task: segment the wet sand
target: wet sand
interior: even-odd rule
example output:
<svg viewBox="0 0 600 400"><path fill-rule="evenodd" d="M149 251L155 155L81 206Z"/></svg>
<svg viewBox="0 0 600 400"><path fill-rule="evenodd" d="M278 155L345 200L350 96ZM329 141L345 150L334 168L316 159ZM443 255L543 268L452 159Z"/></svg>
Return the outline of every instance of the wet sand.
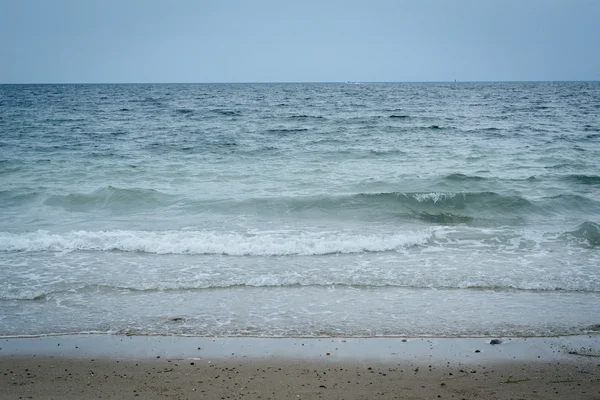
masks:
<svg viewBox="0 0 600 400"><path fill-rule="evenodd" d="M600 399L600 336L581 336L561 338L501 338L501 344L491 346L489 338L454 339L450 338L289 339L233 338L220 339L169 337L126 337L102 335L0 339L0 399L79 399L83 398L206 399L520 399Z"/></svg>

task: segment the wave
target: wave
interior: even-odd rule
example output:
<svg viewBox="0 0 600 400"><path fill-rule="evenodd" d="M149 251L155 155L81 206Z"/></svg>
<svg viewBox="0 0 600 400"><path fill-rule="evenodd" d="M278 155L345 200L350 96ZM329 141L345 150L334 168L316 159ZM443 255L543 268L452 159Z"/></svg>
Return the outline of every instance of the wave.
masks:
<svg viewBox="0 0 600 400"><path fill-rule="evenodd" d="M468 132L496 132L501 131L501 129L496 127L488 127L486 128L478 128L466 129L463 131Z"/></svg>
<svg viewBox="0 0 600 400"><path fill-rule="evenodd" d="M103 292L137 292L142 293L165 292L189 292L209 290L267 288L282 289L319 288L328 289L337 287L361 290L369 290L375 288L387 290L401 289L406 290L460 290L502 292L600 292L600 287L584 279L559 282L552 280L544 281L536 280L525 280L517 278L494 282L483 282L466 278L461 280L440 276L424 280L401 277L383 280L380 276L360 276L361 281L350 275L331 277L312 274L301 274L277 275L273 274L224 276L191 280L163 280L142 282L104 283L84 283L68 287L58 288L51 287L36 289L26 287L16 288L6 292L0 292L0 300L21 300L44 301L53 296Z"/></svg>
<svg viewBox="0 0 600 400"><path fill-rule="evenodd" d="M453 173L444 177L445 180L454 181L459 181L463 182L468 181L481 181L486 180L486 178L478 176L471 176L460 173Z"/></svg>
<svg viewBox="0 0 600 400"><path fill-rule="evenodd" d="M546 199L538 203L517 195L505 195L492 192L382 192L380 193L360 193L351 195L260 198L256 198L239 201L192 202L186 207L190 212L205 208L218 212L243 214L247 213L270 216L283 216L300 215L304 218L322 218L328 216L338 219L344 217L354 219L414 219L436 224L470 223L477 220L486 221L497 221L522 223L522 218L534 214L546 216L550 213L564 213L564 209L600 208L600 204L583 197L579 198L561 197Z"/></svg>
<svg viewBox="0 0 600 400"><path fill-rule="evenodd" d="M424 207L435 208L442 211L447 210L461 210L469 208L492 210L502 210L509 211L524 207L529 207L532 203L523 197L502 195L492 192L416 192L412 193L396 192L389 193L361 194L358 197L369 199L376 202L385 202L390 201L399 203L403 205L417 207L421 209Z"/></svg>
<svg viewBox="0 0 600 400"><path fill-rule="evenodd" d="M574 239L578 241L582 241L587 244L591 246L600 246L600 225L596 223L590 221L586 221L580 225L575 230L562 234L560 238L567 239Z"/></svg>
<svg viewBox="0 0 600 400"><path fill-rule="evenodd" d="M362 220L418 220L435 224L471 223L476 220L503 220L503 223L512 223L506 220L517 218L519 224L524 214L534 212L538 208L526 199L518 196L508 196L490 192L385 192L383 193L361 193L349 195L331 196L325 195L319 196L256 198L239 201L230 200L205 202L198 201L189 203L184 208L190 212L196 212L201 209L208 209L212 212L260 215L271 217L279 216L287 218L294 216L311 219L318 218L346 218Z"/></svg>
<svg viewBox="0 0 600 400"><path fill-rule="evenodd" d="M293 115L288 118L291 119L297 119L301 120L310 119L324 119L324 117L322 116L315 116L302 114L300 115Z"/></svg>
<svg viewBox="0 0 600 400"><path fill-rule="evenodd" d="M192 199L148 189L135 188L127 189L108 186L89 193L74 193L59 195L46 193L47 189L36 189L22 188L0 191L0 200L3 207L17 207L39 202L47 206L61 208L70 212L97 212L132 213L176 206L182 212L196 213L206 211L228 214L252 214L270 216L302 214L303 218L328 215L337 218L342 213L348 213L350 218L415 218L422 221L439 224L458 223L470 223L479 219L489 220L511 218L521 218L530 214L548 215L569 212L600 212L600 202L584 196L564 194L533 201L521 196L487 192L387 192L293 197L253 198L244 200L218 199L209 201ZM466 182L486 180L486 178L455 173L446 176L442 179L453 182ZM395 151L375 152L379 156L394 155ZM596 178L588 176L584 178L579 177L570 179L583 179L587 182L594 182ZM278 151L271 147L259 150Z"/></svg>
<svg viewBox="0 0 600 400"><path fill-rule="evenodd" d="M424 244L432 237L432 231L410 232L390 235L384 234L361 235L356 233L334 232L264 232L257 234L223 233L211 231L127 231L123 230L109 231L74 231L63 233L52 233L42 230L23 234L0 233L0 252L61 252L84 251L116 251L161 254L225 255L232 256L275 256L340 254L374 252L395 251L412 246Z"/></svg>
<svg viewBox="0 0 600 400"><path fill-rule="evenodd" d="M427 211L433 209L441 211L450 210L481 209L490 212L494 210L511 210L531 206L532 203L523 197L502 195L492 192L381 192L379 193L361 193L344 196L332 196L310 197L267 199L257 199L249 200L253 203L258 202L266 202L273 206L280 202L286 205L288 210L294 210L310 208L326 209L361 208L381 207L391 210L407 209Z"/></svg>
<svg viewBox="0 0 600 400"><path fill-rule="evenodd" d="M454 214L450 213L439 213L433 214L425 212L422 212L415 215L423 221L438 224L452 224L469 223L473 222L474 218L467 215Z"/></svg>
<svg viewBox="0 0 600 400"><path fill-rule="evenodd" d="M239 111L223 109L213 109L212 112L224 116L238 116L242 114Z"/></svg>
<svg viewBox="0 0 600 400"><path fill-rule="evenodd" d="M374 150L373 149L369 150L369 155L380 156L387 156L392 155L394 156L403 155L407 154L404 151L396 149L384 150Z"/></svg>
<svg viewBox="0 0 600 400"><path fill-rule="evenodd" d="M0 200L1 204L0 207L5 206L18 206L32 202L39 198L42 193L38 190L27 188L17 188L19 189L5 190L0 190Z"/></svg>
<svg viewBox="0 0 600 400"><path fill-rule="evenodd" d="M600 213L600 202L592 199L585 196L573 194L561 194L559 195L543 198L540 203L544 211L557 211L559 212L566 209L572 211L576 210L585 213Z"/></svg>
<svg viewBox="0 0 600 400"><path fill-rule="evenodd" d="M279 129L269 129L265 132L272 133L289 133L304 132L309 130L306 128L281 128Z"/></svg>
<svg viewBox="0 0 600 400"><path fill-rule="evenodd" d="M70 211L88 211L94 209L109 209L114 210L121 209L130 210L131 208L140 209L156 207L168 204L173 196L151 189L125 189L110 186L101 188L87 194L73 193L66 195L52 195L45 200L44 204L55 207L61 207Z"/></svg>
<svg viewBox="0 0 600 400"><path fill-rule="evenodd" d="M580 184L587 185L600 185L600 176L596 175L573 174L569 175L567 175L563 177L564 180Z"/></svg>

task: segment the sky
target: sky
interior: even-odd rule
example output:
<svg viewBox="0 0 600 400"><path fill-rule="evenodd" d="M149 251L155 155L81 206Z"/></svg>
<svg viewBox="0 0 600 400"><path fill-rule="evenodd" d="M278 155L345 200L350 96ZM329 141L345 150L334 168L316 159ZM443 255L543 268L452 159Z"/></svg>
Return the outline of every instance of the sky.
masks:
<svg viewBox="0 0 600 400"><path fill-rule="evenodd" d="M473 81L600 80L600 0L264 0L0 0L0 83L261 82L318 82Z"/></svg>

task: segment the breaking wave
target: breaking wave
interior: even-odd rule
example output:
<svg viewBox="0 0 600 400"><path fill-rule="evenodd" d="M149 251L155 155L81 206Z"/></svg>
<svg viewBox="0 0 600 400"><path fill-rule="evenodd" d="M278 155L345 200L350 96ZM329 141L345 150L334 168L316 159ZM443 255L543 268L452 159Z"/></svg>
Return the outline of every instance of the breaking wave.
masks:
<svg viewBox="0 0 600 400"><path fill-rule="evenodd" d="M22 234L0 233L0 251L36 252L107 251L141 252L159 254L182 254L244 256L324 255L331 254L393 251L408 247L426 243L433 234L429 232L407 232L399 234L359 235L355 233L333 232L329 233L317 232L313 233L305 232L292 233L284 232L266 232L257 234L221 233L209 231L75 231L64 233L51 233L46 230Z"/></svg>
<svg viewBox="0 0 600 400"><path fill-rule="evenodd" d="M567 239L574 239L580 241L586 242L591 246L600 246L600 226L596 223L590 221L586 221L580 225L575 230L568 232L564 233L561 237Z"/></svg>

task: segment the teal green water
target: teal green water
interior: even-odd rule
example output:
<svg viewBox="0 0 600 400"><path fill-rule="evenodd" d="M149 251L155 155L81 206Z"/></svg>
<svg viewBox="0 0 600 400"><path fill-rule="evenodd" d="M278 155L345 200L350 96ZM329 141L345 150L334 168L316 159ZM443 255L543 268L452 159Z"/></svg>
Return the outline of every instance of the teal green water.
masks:
<svg viewBox="0 0 600 400"><path fill-rule="evenodd" d="M0 336L85 332L222 336L557 335L598 330L600 297L600 86L597 82L565 83L135 85L0 85Z"/></svg>

